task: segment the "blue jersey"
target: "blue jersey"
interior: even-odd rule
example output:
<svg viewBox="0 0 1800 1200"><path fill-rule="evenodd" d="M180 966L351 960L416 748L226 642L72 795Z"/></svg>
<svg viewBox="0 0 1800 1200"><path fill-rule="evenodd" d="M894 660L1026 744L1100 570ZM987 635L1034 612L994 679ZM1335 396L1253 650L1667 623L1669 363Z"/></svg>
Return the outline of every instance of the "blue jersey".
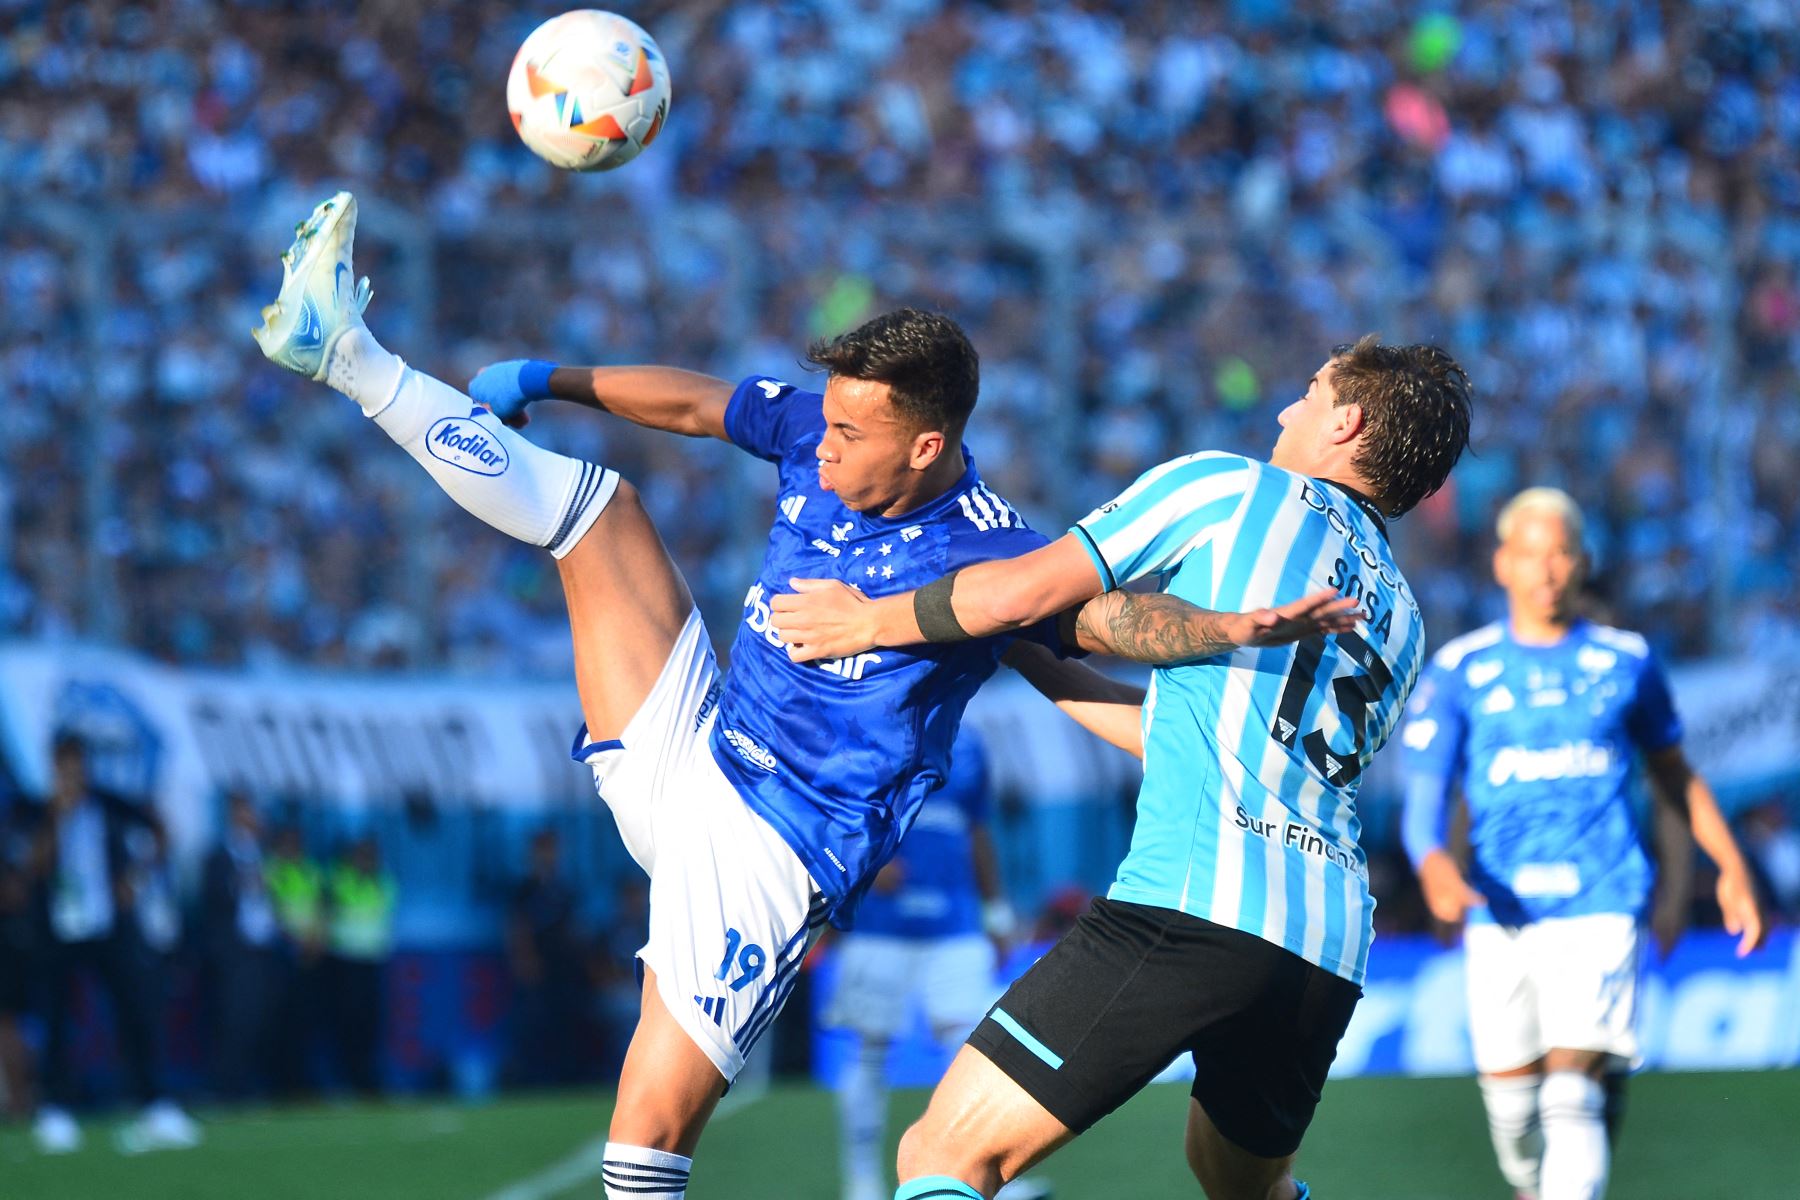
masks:
<svg viewBox="0 0 1800 1200"><path fill-rule="evenodd" d="M712 735L713 756L749 805L779 832L833 903L839 925L911 825L923 801L948 778L950 752L966 703L997 668L1009 638L876 651L818 663L795 663L772 627L770 600L796 577L837 578L875 597L914 589L977 561L1015 556L1046 544L1015 511L982 483L971 455L960 479L944 494L899 518L852 511L820 484L816 451L824 433L823 397L769 377L753 376L736 387L724 421L731 442L779 466L778 508L757 580L747 592ZM1031 634L1054 646L1053 621Z"/></svg>
<svg viewBox="0 0 1800 1200"><path fill-rule="evenodd" d="M986 753L975 731L964 726L953 746L947 785L927 797L895 858L902 880L893 892L869 891L856 913L856 931L927 941L981 932L981 902L975 879L972 832L987 821L989 780Z"/></svg>
<svg viewBox="0 0 1800 1200"><path fill-rule="evenodd" d="M1406 840L1415 861L1441 841L1444 800L1459 783L1470 815L1471 885L1489 901L1469 917L1513 926L1544 918L1605 913L1641 914L1650 896L1653 872L1639 835L1631 798L1636 752L1651 753L1679 743L1681 730L1666 681L1642 636L1581 620L1554 646L1523 645L1514 640L1504 622L1490 625L1447 644L1436 656L1409 711L1403 738L1409 779Z"/></svg>
<svg viewBox="0 0 1800 1200"><path fill-rule="evenodd" d="M1130 849L1108 894L1111 898L1178 910L1257 935L1351 981L1361 983L1372 938L1372 905L1356 807L1361 774L1395 725L1424 659L1419 609L1391 553L1381 516L1340 486L1233 454L1200 453L1157 466L1075 527L1108 589L1142 578L1202 608L1237 611L1275 605L1329 586L1360 602L1359 631L1266 649L1247 648L1196 663L1156 669L1144 707L1145 772Z"/></svg>

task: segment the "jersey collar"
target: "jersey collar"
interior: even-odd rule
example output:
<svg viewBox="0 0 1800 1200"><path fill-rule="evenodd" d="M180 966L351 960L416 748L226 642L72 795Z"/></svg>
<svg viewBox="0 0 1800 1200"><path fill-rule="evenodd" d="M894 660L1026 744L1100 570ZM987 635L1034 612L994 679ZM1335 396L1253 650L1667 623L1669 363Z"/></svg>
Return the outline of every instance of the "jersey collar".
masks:
<svg viewBox="0 0 1800 1200"><path fill-rule="evenodd" d="M1315 481L1333 488L1345 495L1361 509L1373 522L1385 540L1389 535L1386 519L1370 497L1349 485L1333 479L1314 477Z"/></svg>

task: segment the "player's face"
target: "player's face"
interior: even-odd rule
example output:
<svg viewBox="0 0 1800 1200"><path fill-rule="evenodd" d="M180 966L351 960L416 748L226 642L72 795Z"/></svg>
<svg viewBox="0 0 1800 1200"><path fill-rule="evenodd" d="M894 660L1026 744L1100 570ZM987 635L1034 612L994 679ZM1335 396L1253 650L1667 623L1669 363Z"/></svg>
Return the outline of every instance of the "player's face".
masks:
<svg viewBox="0 0 1800 1200"><path fill-rule="evenodd" d="M816 452L821 488L837 493L847 507L858 512L884 512L905 495L917 467L922 436L895 412L886 383L834 376L827 382L822 409L827 428Z"/></svg>
<svg viewBox="0 0 1800 1200"><path fill-rule="evenodd" d="M1342 423L1343 413L1338 409L1336 391L1332 381L1335 360L1327 360L1312 377L1304 394L1284 409L1277 418L1282 429L1270 462L1288 469L1308 470L1308 464L1316 460L1319 446L1331 444L1330 431Z"/></svg>
<svg viewBox="0 0 1800 1200"><path fill-rule="evenodd" d="M1528 512L1517 515L1509 538L1498 547L1495 556L1495 577L1507 593L1509 607L1514 618L1543 623L1563 623L1570 617L1583 575L1584 559L1562 518L1550 513Z"/></svg>

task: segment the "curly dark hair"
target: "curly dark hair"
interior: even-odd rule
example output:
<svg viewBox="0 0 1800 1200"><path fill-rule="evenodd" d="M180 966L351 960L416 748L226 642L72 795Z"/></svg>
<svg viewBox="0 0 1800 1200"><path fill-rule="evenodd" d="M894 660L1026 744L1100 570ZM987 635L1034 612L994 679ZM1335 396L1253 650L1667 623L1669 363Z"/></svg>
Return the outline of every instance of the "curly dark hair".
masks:
<svg viewBox="0 0 1800 1200"><path fill-rule="evenodd" d="M941 431L954 442L975 407L979 386L979 360L977 352L957 323L946 314L902 307L880 315L835 338L818 340L808 350L805 361L834 375L888 384L894 408L917 429Z"/></svg>
<svg viewBox="0 0 1800 1200"><path fill-rule="evenodd" d="M1466 372L1446 351L1429 345L1384 346L1376 334L1367 334L1354 343L1334 346L1332 379L1338 405L1354 403L1362 409L1367 432L1352 464L1372 489L1376 503L1388 515L1397 518L1440 489L1468 444L1472 414L1472 388Z"/></svg>

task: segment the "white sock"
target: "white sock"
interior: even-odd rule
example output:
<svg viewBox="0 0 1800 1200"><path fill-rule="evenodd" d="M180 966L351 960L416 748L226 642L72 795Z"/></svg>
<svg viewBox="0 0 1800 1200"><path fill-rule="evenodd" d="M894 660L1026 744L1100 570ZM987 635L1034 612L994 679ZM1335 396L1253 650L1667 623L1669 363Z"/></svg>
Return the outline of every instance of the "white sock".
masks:
<svg viewBox="0 0 1800 1200"><path fill-rule="evenodd" d="M862 1039L840 1082L838 1092L841 1145L841 1167L846 1193L854 1192L860 1184L864 1190L883 1192L889 1190L881 1155L888 1098L885 1070L888 1047L884 1040Z"/></svg>
<svg viewBox="0 0 1800 1200"><path fill-rule="evenodd" d="M616 472L539 448L455 389L415 370L381 347L364 329L350 330L332 346L327 383L350 398L421 465L458 505L494 528L528 544L545 547L559 559L572 550L607 505L620 480Z"/></svg>
<svg viewBox="0 0 1800 1200"><path fill-rule="evenodd" d="M1544 1076L1539 1099L1544 1144L1539 1193L1541 1200L1598 1200L1604 1192L1610 1166L1610 1149L1604 1125L1605 1093L1601 1083L1577 1071L1555 1071Z"/></svg>
<svg viewBox="0 0 1800 1200"><path fill-rule="evenodd" d="M1544 1143L1539 1114L1539 1096L1542 1075L1481 1077L1479 1082L1487 1114L1491 1137L1501 1173L1508 1184L1518 1191L1535 1194L1538 1190Z"/></svg>
<svg viewBox="0 0 1800 1200"><path fill-rule="evenodd" d="M606 1200L683 1200L693 1159L669 1152L609 1141L604 1150L603 1178Z"/></svg>

